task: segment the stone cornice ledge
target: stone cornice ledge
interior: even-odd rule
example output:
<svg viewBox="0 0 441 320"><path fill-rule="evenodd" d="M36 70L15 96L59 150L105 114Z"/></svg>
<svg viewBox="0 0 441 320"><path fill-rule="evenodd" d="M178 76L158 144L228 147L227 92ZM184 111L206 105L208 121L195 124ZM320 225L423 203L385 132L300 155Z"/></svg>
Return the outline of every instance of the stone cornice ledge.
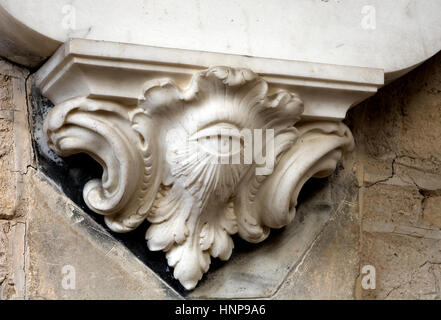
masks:
<svg viewBox="0 0 441 320"><path fill-rule="evenodd" d="M78 96L117 100L131 104L136 103L143 94L143 86L146 81L156 78L171 77L178 86L185 86L194 73L215 66L226 66L236 68L247 68L260 75L272 87L287 88L301 95L306 105L302 117L307 118L332 119L343 119L348 109L376 92L378 88L384 85L384 70L378 69L297 61L271 59L178 49L174 49L82 39L72 39L61 46L57 51L39 70L36 77L36 82L43 94L56 104Z"/></svg>
<svg viewBox="0 0 441 320"><path fill-rule="evenodd" d="M174 268L174 275L186 289L193 289L209 267L211 256L226 260L230 257L234 245L230 235L236 234L254 244L264 240L272 228L281 228L293 220L299 190L310 177L324 177L333 172L342 154L353 147L353 139L349 130L341 121L350 107L375 93L383 84L384 73L378 69L270 59L76 39L72 39L63 45L37 73L36 81L43 94L55 104L45 119L44 131L49 147L62 156L83 152L90 155L103 166L103 177L87 182L82 193L91 210L104 215L107 224L114 232L130 232L147 219L151 224L146 235L149 250L162 250L166 252L168 264Z"/></svg>

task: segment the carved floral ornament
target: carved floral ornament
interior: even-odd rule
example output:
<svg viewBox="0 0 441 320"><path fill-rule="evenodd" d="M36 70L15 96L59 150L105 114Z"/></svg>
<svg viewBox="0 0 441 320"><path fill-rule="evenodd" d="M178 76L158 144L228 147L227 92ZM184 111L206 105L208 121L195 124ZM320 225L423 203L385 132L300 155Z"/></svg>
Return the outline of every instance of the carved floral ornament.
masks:
<svg viewBox="0 0 441 320"><path fill-rule="evenodd" d="M69 100L55 106L45 119L44 130L50 147L62 157L81 152L89 154L104 168L102 178L89 181L84 187L83 196L90 209L105 216L105 222L114 232L127 232L135 230L146 218L151 224L146 233L147 246L150 250L166 252L168 264L174 268L174 276L187 289L193 289L208 270L212 256L228 261L234 246L231 236L237 233L242 238L253 243L261 242L268 237L271 228L280 228L293 221L299 190L310 177L324 177L332 173L343 152L353 147L353 138L348 128L339 121L302 121L303 101L294 93L282 89L269 95L267 82L248 69L216 67L195 73L186 89L181 89L169 78L152 80L146 82L143 96L135 106L103 100L80 97Z"/></svg>

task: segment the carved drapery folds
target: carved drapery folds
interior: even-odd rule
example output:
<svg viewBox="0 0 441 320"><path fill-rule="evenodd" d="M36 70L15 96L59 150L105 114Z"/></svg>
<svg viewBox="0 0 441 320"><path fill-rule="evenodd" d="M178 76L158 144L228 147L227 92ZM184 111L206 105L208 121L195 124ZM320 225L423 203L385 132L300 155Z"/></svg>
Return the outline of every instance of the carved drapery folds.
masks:
<svg viewBox="0 0 441 320"><path fill-rule="evenodd" d="M162 250L166 252L168 264L174 268L174 275L186 289L192 289L209 268L211 257L229 260L234 245L231 236L237 233L245 240L255 243L262 241L268 236L270 229L283 227L293 219L299 191L309 177L324 177L333 171L343 152L353 148L353 139L349 130L343 123L336 121L302 121L303 101L295 93L280 89L269 92L267 82L248 69L217 67L195 73L186 88L179 88L169 77L150 80L145 84L143 96L136 106L85 97L71 99L55 106L45 119L44 130L50 147L62 156L83 152L87 153L103 166L103 175L101 179L89 181L82 192L86 203L94 211L105 216L106 223L114 232L130 232L147 219L151 224L145 236L150 250Z"/></svg>

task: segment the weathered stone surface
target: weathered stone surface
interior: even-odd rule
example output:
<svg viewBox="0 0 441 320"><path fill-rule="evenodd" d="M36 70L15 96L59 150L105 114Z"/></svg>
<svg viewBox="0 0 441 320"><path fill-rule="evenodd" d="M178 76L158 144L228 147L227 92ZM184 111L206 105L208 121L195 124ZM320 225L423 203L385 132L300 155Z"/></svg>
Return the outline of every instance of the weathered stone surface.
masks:
<svg viewBox="0 0 441 320"><path fill-rule="evenodd" d="M424 198L415 187L405 187L382 184L377 184L363 190L362 204L363 220L362 222L364 226L373 226L390 223L400 225L406 225L417 226L421 218L422 210L422 201Z"/></svg>
<svg viewBox="0 0 441 320"><path fill-rule="evenodd" d="M440 288L441 234L440 230L441 204L440 200L441 178L441 55L439 54L405 77L384 88L375 96L353 109L349 114L348 121L352 127L357 145L354 153L356 172L359 182L360 211L362 232L361 237L360 266L371 265L375 267L377 276L375 290L364 290L359 287L359 297L366 299L440 299Z"/></svg>
<svg viewBox="0 0 441 320"><path fill-rule="evenodd" d="M27 71L0 60L0 195L0 299L15 299L24 297L25 224L23 214L23 209L26 203L22 196L23 177L31 160L31 142L27 120L25 85L27 75Z"/></svg>
<svg viewBox="0 0 441 320"><path fill-rule="evenodd" d="M350 111L348 116L357 145L357 152L377 159L390 160L400 156L407 157L409 162L413 162L412 167L440 174L441 172L441 144L437 143L441 134L441 55L438 54L411 73L380 90L377 94Z"/></svg>
<svg viewBox="0 0 441 320"><path fill-rule="evenodd" d="M356 281L359 271L359 229L358 206L357 199L341 200L340 205L318 238L308 250L302 259L292 271L283 283L274 298L279 299L354 299Z"/></svg>
<svg viewBox="0 0 441 320"><path fill-rule="evenodd" d="M388 233L375 233L363 232L363 239L361 261L361 265L371 265L375 267L376 271L376 290L364 290L362 297L365 299L441 299L439 287L441 279L438 271L441 261L441 240L423 238L406 235L400 235Z"/></svg>
<svg viewBox="0 0 441 320"><path fill-rule="evenodd" d="M13 107L11 99L12 95L12 80L10 76L6 75L0 75L0 194L2 195L0 198L0 219L11 218L13 214L15 195L14 175L13 170L14 166L13 123Z"/></svg>
<svg viewBox="0 0 441 320"><path fill-rule="evenodd" d="M27 298L32 299L151 299L180 298L175 292L141 262L128 250L68 199L61 195L46 182L32 173L28 185L28 191L32 193L29 197L32 209L28 214L28 220L27 241L29 250L28 255L28 269L26 275ZM66 285L67 277L71 275L71 269L75 275L72 286Z"/></svg>
<svg viewBox="0 0 441 320"><path fill-rule="evenodd" d="M4 299L6 297L10 296L9 290L11 289L9 285L8 277L9 255L8 244L9 246L8 236L10 228L10 221L0 221L0 299Z"/></svg>
<svg viewBox="0 0 441 320"><path fill-rule="evenodd" d="M436 196L434 197L430 197L426 199L423 203L423 220L431 225L439 229L441 229L441 196Z"/></svg>

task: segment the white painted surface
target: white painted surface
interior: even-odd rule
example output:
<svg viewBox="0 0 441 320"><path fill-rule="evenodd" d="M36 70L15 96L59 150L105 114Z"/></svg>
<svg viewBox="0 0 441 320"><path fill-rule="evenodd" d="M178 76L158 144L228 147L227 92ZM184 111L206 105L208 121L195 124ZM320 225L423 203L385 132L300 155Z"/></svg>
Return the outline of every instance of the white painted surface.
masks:
<svg viewBox="0 0 441 320"><path fill-rule="evenodd" d="M60 44L71 37L141 44L155 46L227 53L279 59L300 60L341 65L349 65L385 69L386 80L398 76L400 72L423 61L441 49L441 0L296 0L268 0L212 0L208 1L196 0L164 0L160 1L146 0L117 1L105 0L47 0L43 1L23 0L0 0L0 5L17 21L28 27L27 32L36 32ZM51 42L48 49L41 47L42 55L54 49ZM74 15L75 24L71 23Z"/></svg>

